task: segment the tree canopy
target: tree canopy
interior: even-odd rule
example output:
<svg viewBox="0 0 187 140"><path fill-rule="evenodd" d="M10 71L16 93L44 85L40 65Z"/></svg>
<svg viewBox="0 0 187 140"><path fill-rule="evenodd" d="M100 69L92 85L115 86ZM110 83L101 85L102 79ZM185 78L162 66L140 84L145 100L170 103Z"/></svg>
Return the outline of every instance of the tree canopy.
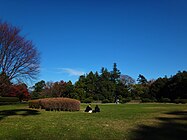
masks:
<svg viewBox="0 0 187 140"><path fill-rule="evenodd" d="M29 80L36 79L39 71L39 64L40 64L38 51L34 46L32 42L32 41L26 39L25 37L21 36L21 31L20 29L9 24L5 22L0 22L0 73L6 73L6 74L10 80L15 79L19 81L21 80L22 81L26 79L31 79Z"/></svg>

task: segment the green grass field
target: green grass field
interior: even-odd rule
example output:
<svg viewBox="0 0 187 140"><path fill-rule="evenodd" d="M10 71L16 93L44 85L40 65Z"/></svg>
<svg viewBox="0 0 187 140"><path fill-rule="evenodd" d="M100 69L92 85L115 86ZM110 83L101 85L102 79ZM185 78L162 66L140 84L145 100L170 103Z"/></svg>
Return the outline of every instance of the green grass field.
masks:
<svg viewBox="0 0 187 140"><path fill-rule="evenodd" d="M187 139L187 105L175 104L118 104L120 105L112 104L99 104L101 111L100 113L93 113L91 114L83 112L87 104L81 104L81 110L77 112L49 112L42 110L35 110L29 109L26 104L19 104L17 105L12 105L0 106L0 140L22 140L29 139L33 140L35 139L44 140L48 139L49 140L75 140L118 140L133 139L131 140L142 139L147 139L154 140L161 139L165 140L168 139L172 140L177 139ZM92 105L93 109L95 106L93 103Z"/></svg>

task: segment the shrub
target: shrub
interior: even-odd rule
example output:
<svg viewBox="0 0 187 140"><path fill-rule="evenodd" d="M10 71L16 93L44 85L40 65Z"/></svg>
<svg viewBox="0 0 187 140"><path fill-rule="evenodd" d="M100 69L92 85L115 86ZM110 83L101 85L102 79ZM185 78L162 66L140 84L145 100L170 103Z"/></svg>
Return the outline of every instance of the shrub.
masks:
<svg viewBox="0 0 187 140"><path fill-rule="evenodd" d="M187 103L187 99L180 99L180 103L184 104Z"/></svg>
<svg viewBox="0 0 187 140"><path fill-rule="evenodd" d="M111 102L107 99L105 99L101 102L104 103L109 103Z"/></svg>
<svg viewBox="0 0 187 140"><path fill-rule="evenodd" d="M93 96L93 100L104 100L106 98L104 96L100 94L97 94Z"/></svg>
<svg viewBox="0 0 187 140"><path fill-rule="evenodd" d="M142 103L145 103L152 102L152 100L148 98L141 98Z"/></svg>
<svg viewBox="0 0 187 140"><path fill-rule="evenodd" d="M122 98L122 100L120 100L120 103L126 103L131 101L132 99L129 97L125 98Z"/></svg>
<svg viewBox="0 0 187 140"><path fill-rule="evenodd" d="M19 103L19 98L15 97L0 97L0 105L6 105Z"/></svg>
<svg viewBox="0 0 187 140"><path fill-rule="evenodd" d="M187 99L176 99L175 98L174 103L178 103L176 104L180 103L184 104L187 103Z"/></svg>
<svg viewBox="0 0 187 140"><path fill-rule="evenodd" d="M156 102L157 102L157 99L155 98L141 98L141 102L143 103Z"/></svg>
<svg viewBox="0 0 187 140"><path fill-rule="evenodd" d="M82 101L84 103L89 103L93 102L93 98L87 98Z"/></svg>
<svg viewBox="0 0 187 140"><path fill-rule="evenodd" d="M63 98L47 98L43 99L33 100L29 101L29 106L30 108L34 108L39 109L37 108L45 109L47 111L51 110L51 111L55 110L60 111L76 111L80 110L80 101L76 100L77 99Z"/></svg>
<svg viewBox="0 0 187 140"><path fill-rule="evenodd" d="M19 102L19 98L15 97L0 97L0 102Z"/></svg>
<svg viewBox="0 0 187 140"><path fill-rule="evenodd" d="M168 98L162 98L161 97L160 102L164 103L168 103L172 101Z"/></svg>
<svg viewBox="0 0 187 140"><path fill-rule="evenodd" d="M174 103L179 104L180 103L180 99L176 99L175 98Z"/></svg>

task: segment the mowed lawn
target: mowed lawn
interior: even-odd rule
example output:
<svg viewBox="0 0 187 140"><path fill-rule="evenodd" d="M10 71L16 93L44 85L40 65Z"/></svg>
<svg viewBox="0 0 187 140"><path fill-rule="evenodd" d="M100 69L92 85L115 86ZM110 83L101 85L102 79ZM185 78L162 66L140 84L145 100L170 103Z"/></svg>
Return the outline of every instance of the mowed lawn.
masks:
<svg viewBox="0 0 187 140"><path fill-rule="evenodd" d="M81 110L77 112L65 112L37 110L33 110L28 108L27 104L20 104L18 105L12 105L0 106L0 140L17 140L28 139L35 140L33 139L46 140L75 140L118 140L133 139L131 140L140 139L157 139L161 139L165 140L168 139L172 140L177 139L187 139L187 105L177 104L109 104L99 104L101 111L100 113L93 113L91 114L83 112L87 104L81 104ZM92 104L93 109L96 104Z"/></svg>

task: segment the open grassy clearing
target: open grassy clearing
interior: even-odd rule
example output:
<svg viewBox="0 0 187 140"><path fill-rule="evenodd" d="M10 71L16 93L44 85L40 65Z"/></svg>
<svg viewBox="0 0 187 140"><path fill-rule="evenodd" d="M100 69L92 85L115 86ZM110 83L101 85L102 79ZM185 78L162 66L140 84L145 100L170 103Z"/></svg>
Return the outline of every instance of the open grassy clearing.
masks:
<svg viewBox="0 0 187 140"><path fill-rule="evenodd" d="M94 114L85 113L84 110L87 104L82 104L80 112L49 112L42 110L30 110L26 104L20 104L18 105L12 105L0 106L0 139L42 139L40 140L48 139L71 139L84 139L86 140L91 139L95 140L112 139L110 140L117 139L173 139L184 139L187 135L187 105L175 104L118 104L120 105L112 104L98 104L102 112ZM93 103L91 107L96 107Z"/></svg>

